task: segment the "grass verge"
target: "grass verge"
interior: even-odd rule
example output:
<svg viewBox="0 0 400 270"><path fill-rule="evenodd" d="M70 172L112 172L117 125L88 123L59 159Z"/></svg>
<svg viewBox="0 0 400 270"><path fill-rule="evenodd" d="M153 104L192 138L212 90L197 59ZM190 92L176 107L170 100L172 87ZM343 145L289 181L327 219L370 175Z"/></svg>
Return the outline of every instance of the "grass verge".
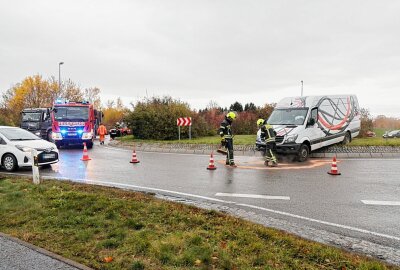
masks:
<svg viewBox="0 0 400 270"><path fill-rule="evenodd" d="M0 182L0 231L11 235L96 269L279 269L400 269L381 262L335 248L312 242L278 231L212 211L203 210L193 207L155 199L150 195L110 188L55 181L46 181L40 185L34 185L25 179L13 178L2 178Z"/></svg>
<svg viewBox="0 0 400 270"><path fill-rule="evenodd" d="M134 139L132 135L119 138L116 138L122 142L150 143L171 144L181 143L186 144L214 144L216 145L220 143L220 136L214 136L197 138L190 140L187 139L179 141L177 140L164 141L150 140L140 140ZM381 137L374 137L370 138L356 138L347 146L400 146L400 138L389 139L385 139ZM256 135L236 135L234 138L234 145L255 145Z"/></svg>

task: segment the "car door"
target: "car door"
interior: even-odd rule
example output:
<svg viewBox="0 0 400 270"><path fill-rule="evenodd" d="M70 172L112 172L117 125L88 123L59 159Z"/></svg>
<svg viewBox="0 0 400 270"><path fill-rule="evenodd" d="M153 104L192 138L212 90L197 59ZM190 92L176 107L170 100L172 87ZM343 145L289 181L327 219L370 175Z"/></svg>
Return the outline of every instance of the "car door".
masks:
<svg viewBox="0 0 400 270"><path fill-rule="evenodd" d="M311 150L314 150L322 147L323 145L323 141L322 139L325 135L321 129L319 128L317 123L318 121L318 108L313 108L310 113L306 126L307 133L310 139L311 146Z"/></svg>
<svg viewBox="0 0 400 270"><path fill-rule="evenodd" d="M0 159L6 151L7 150L6 147L7 149L7 144L0 134ZM0 164L2 161L3 160L0 160Z"/></svg>

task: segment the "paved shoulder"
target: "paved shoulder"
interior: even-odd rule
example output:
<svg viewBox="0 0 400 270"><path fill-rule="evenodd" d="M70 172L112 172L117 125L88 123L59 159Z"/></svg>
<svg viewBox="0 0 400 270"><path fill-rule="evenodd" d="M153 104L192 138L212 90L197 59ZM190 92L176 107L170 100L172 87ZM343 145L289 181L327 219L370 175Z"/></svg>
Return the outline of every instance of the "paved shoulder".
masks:
<svg viewBox="0 0 400 270"><path fill-rule="evenodd" d="M90 270L90 268L77 263L45 250L4 234L0 233L0 270Z"/></svg>

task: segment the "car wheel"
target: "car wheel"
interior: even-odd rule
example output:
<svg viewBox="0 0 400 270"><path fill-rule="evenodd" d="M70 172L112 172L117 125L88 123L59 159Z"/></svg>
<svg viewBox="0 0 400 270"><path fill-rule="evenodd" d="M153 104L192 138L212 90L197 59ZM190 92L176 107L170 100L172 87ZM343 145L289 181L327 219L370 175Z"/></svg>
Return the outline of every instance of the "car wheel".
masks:
<svg viewBox="0 0 400 270"><path fill-rule="evenodd" d="M5 170L10 172L15 171L18 167L17 159L16 159L14 155L10 154L6 154L3 156L2 163L2 164L5 169Z"/></svg>
<svg viewBox="0 0 400 270"><path fill-rule="evenodd" d="M346 145L350 143L351 141L351 137L350 132L346 132L345 136L342 142L342 145Z"/></svg>
<svg viewBox="0 0 400 270"><path fill-rule="evenodd" d="M50 129L47 133L47 141L52 142L54 142L52 136L52 132Z"/></svg>
<svg viewBox="0 0 400 270"><path fill-rule="evenodd" d="M304 144L303 143L300 147L298 154L297 159L299 162L303 162L307 160L309 156L310 150L308 146L309 145Z"/></svg>

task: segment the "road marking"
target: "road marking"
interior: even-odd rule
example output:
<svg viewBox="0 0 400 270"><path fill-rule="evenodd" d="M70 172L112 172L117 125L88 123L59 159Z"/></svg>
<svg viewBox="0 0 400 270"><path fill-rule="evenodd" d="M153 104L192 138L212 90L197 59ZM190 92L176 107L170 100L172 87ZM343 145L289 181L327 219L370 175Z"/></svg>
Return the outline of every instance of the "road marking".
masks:
<svg viewBox="0 0 400 270"><path fill-rule="evenodd" d="M231 197L248 198L262 199L273 200L290 200L290 197L284 196L274 196L264 195L250 194L246 194L228 193L216 193L215 196L227 197Z"/></svg>
<svg viewBox="0 0 400 270"><path fill-rule="evenodd" d="M280 215L308 221L312 222L331 226L357 232L376 236L398 241L400 241L400 237L393 236L358 228L340 224L324 221L319 220L298 215L285 212L266 208L261 207L247 204L240 204L230 201L221 200L204 196L186 193L154 188L133 185L127 184L122 184L104 181L89 180L83 179L69 179L65 177L42 176L42 178L49 179L54 179L67 180L84 183L98 185L113 187L129 188L143 190L159 191L174 194L197 198L224 203L256 209ZM29 176L29 174L13 173L0 173L1 174L15 175L24 176Z"/></svg>
<svg viewBox="0 0 400 270"><path fill-rule="evenodd" d="M393 236L385 234L375 232L350 226L319 220L302 216L285 212L281 211L274 210L257 206L246 204L237 204L235 205L261 210L272 213L281 215L295 218L312 222L331 226L339 228L345 229L362 233L376 236L386 238L393 240L400 241L400 237Z"/></svg>
<svg viewBox="0 0 400 270"><path fill-rule="evenodd" d="M372 205L389 206L400 206L400 201L384 201L368 200L362 200L360 201L367 205Z"/></svg>

